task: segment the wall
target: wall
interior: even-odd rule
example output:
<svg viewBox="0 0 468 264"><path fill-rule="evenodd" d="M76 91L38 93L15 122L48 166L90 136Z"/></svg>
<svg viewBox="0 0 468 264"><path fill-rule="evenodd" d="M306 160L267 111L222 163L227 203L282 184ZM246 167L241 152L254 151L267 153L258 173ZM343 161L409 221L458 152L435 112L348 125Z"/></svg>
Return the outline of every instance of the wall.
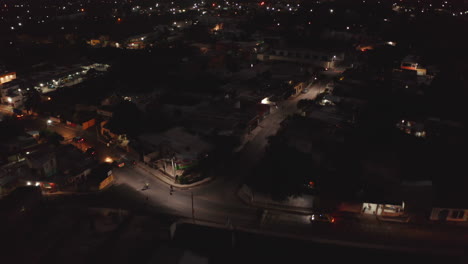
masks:
<svg viewBox="0 0 468 264"><path fill-rule="evenodd" d="M85 130L95 125L96 120L94 118L90 120L82 123L82 129Z"/></svg>
<svg viewBox="0 0 468 264"><path fill-rule="evenodd" d="M99 190L100 190L104 189L110 185L114 182L114 177L111 172L111 174L108 177L101 182L99 186Z"/></svg>

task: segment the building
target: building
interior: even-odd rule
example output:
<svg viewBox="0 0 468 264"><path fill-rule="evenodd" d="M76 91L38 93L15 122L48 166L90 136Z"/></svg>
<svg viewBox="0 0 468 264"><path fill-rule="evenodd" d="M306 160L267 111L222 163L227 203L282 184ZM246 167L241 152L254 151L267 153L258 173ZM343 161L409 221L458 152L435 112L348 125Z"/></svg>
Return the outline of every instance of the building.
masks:
<svg viewBox="0 0 468 264"><path fill-rule="evenodd" d="M16 72L7 72L5 73L0 73L0 85L7 83L15 79L16 79Z"/></svg>
<svg viewBox="0 0 468 264"><path fill-rule="evenodd" d="M456 208L440 208L436 207L432 209L430 217L430 220L437 221L444 221L459 222L463 222L468 221L468 209Z"/></svg>
<svg viewBox="0 0 468 264"><path fill-rule="evenodd" d="M153 152L145 156L144 159L145 163L152 167L155 167L173 177L183 175L186 169L196 166L200 160L204 158L213 148L213 146L198 136L190 133L183 127L176 127L159 134L144 134L139 137L140 142L153 148Z"/></svg>
<svg viewBox="0 0 468 264"><path fill-rule="evenodd" d="M32 152L27 155L26 160L28 166L32 174L27 178L22 179L22 185L28 186L31 185L39 186L45 191L54 191L58 189L76 189L78 185L85 183L93 168L97 165L97 161L87 155L72 145L62 145L56 148L53 148L49 146L45 146Z"/></svg>
<svg viewBox="0 0 468 264"><path fill-rule="evenodd" d="M0 167L0 197L7 195L18 187L22 185L21 182L22 180L31 176L31 172L25 161L21 161L23 162L9 163Z"/></svg>
<svg viewBox="0 0 468 264"><path fill-rule="evenodd" d="M423 76L427 74L427 69L422 65L417 61L419 61L415 56L409 55L404 58L403 59L401 62L400 68L403 69L409 70L416 71L417 75L419 76Z"/></svg>
<svg viewBox="0 0 468 264"><path fill-rule="evenodd" d="M1 103L10 105L14 108L19 108L23 105L24 101L23 91L21 90L21 86L18 80L16 80L12 79L2 84L0 84L0 99ZM16 79L16 74L15 77Z"/></svg>
<svg viewBox="0 0 468 264"><path fill-rule="evenodd" d="M331 69L336 67L337 63L344 60L344 53L339 53L316 51L304 49L273 49L257 55L257 59L264 62L275 61L293 62L296 63L311 65L327 69Z"/></svg>
<svg viewBox="0 0 468 264"><path fill-rule="evenodd" d="M57 173L57 164L56 153L48 151L43 149L29 154L27 155L26 160L28 167L32 170L33 174L40 178L51 177Z"/></svg>

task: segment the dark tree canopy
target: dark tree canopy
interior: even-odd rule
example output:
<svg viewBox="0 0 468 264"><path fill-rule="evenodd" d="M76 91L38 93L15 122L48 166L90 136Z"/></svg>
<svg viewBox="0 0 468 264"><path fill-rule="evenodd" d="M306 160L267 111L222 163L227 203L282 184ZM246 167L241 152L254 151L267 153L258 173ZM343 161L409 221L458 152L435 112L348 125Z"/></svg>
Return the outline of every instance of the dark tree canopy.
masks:
<svg viewBox="0 0 468 264"><path fill-rule="evenodd" d="M143 128L142 113L133 102L125 101L115 107L114 113L112 118L109 123L108 128L115 133L122 134L126 134L134 136L141 132Z"/></svg>

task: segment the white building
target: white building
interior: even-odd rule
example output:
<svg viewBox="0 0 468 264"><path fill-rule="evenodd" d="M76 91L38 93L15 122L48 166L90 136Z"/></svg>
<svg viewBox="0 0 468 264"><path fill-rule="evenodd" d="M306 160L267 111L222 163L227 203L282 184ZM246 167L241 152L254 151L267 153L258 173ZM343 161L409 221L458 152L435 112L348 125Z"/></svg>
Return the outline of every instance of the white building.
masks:
<svg viewBox="0 0 468 264"><path fill-rule="evenodd" d="M9 81L7 82L2 83L4 84L0 84L0 102L3 104L7 104L12 106L13 108L17 108L22 106L24 102L24 98L23 93L25 91L22 91L19 84L15 82L11 82Z"/></svg>

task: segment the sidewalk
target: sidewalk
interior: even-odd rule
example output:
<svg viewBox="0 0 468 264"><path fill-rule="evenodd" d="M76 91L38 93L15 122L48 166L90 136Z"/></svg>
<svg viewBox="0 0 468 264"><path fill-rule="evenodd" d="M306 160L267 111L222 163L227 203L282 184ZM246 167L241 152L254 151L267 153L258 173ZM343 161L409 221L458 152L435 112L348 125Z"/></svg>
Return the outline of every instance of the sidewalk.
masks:
<svg viewBox="0 0 468 264"><path fill-rule="evenodd" d="M176 188L181 189L189 189L203 184L212 180L212 177L208 177L194 183L190 184L181 184L175 183L174 179L170 177L162 172L156 169L151 168L145 165L141 162L137 162L135 166L154 176L160 180L161 181Z"/></svg>

